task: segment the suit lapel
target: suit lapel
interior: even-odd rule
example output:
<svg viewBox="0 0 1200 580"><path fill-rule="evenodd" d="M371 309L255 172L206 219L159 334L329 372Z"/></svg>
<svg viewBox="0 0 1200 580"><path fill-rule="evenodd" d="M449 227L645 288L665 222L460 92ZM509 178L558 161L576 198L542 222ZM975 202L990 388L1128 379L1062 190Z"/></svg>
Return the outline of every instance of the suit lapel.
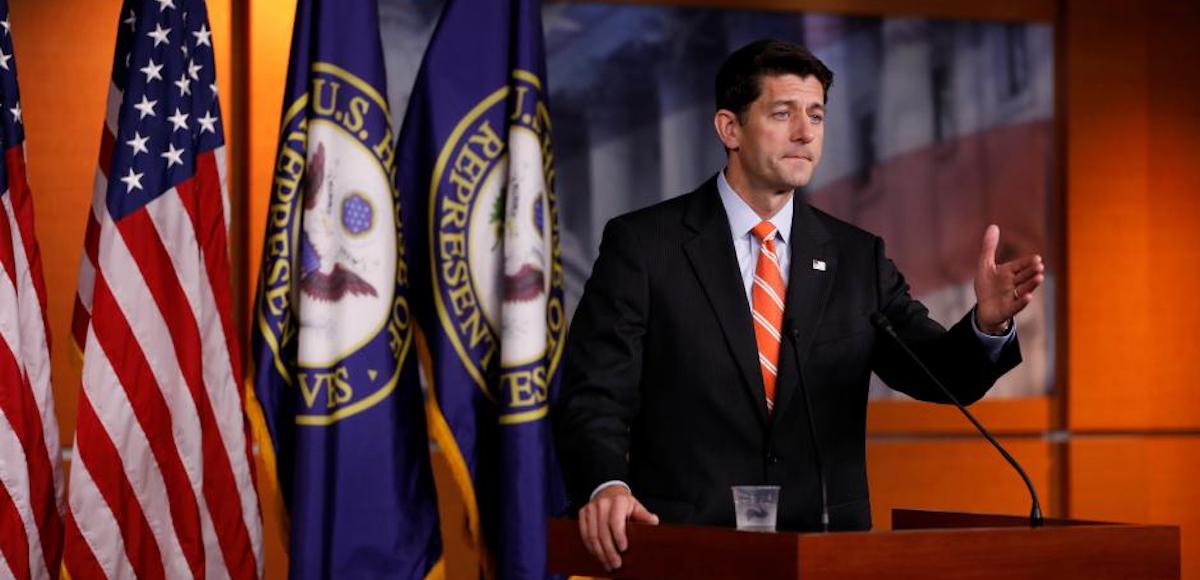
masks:
<svg viewBox="0 0 1200 580"><path fill-rule="evenodd" d="M775 417L785 413L801 379L800 368L807 359L815 333L825 309L837 268L837 258L827 230L816 217L811 208L798 193L794 201L793 225L789 242L790 260L784 319L784 335L780 355Z"/></svg>
<svg viewBox="0 0 1200 580"><path fill-rule="evenodd" d="M734 249L728 219L720 202L715 177L703 185L692 198L685 217L685 224L697 232L696 236L684 244L684 249L717 318L725 339L743 379L743 385L752 400L761 424L765 427L767 420L764 396L752 321Z"/></svg>

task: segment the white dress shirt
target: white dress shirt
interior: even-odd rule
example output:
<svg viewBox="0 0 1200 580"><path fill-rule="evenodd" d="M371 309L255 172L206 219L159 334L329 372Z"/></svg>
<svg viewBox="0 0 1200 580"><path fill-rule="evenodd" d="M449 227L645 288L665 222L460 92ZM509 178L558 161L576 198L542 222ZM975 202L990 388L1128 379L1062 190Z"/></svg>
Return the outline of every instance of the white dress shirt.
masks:
<svg viewBox="0 0 1200 580"><path fill-rule="evenodd" d="M752 288L758 257L762 244L751 230L764 220L731 188L722 170L718 175L717 184L721 201L727 215L748 305L752 307ZM776 230L775 239L776 257L783 280L786 285L788 279L790 259L790 248L788 244L791 237L794 198L793 194L779 211L769 220Z"/></svg>

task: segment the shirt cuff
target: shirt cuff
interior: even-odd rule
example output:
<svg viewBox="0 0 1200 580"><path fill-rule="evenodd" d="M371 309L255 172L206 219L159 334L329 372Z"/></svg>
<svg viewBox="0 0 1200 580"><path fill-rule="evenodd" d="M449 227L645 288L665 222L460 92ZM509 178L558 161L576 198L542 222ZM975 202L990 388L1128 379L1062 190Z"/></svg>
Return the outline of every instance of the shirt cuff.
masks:
<svg viewBox="0 0 1200 580"><path fill-rule="evenodd" d="M624 487L627 491L631 491L629 485L620 480L609 480L597 486L591 494L589 498L589 501L593 499L602 491L607 488L617 486Z"/></svg>
<svg viewBox="0 0 1200 580"><path fill-rule="evenodd" d="M971 322L972 328L981 342L990 361L994 363L998 361L1003 349L1015 336L1016 325L1014 320L1010 319L1009 330L1005 335L997 336L983 332L979 327L976 318L976 313L973 309L971 316Z"/></svg>

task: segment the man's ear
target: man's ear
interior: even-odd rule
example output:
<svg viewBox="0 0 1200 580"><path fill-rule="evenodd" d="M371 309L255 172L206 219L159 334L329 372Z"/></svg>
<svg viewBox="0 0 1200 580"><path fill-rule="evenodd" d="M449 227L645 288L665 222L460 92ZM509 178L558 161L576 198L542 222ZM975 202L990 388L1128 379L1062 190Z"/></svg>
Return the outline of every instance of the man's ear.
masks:
<svg viewBox="0 0 1200 580"><path fill-rule="evenodd" d="M716 133L726 149L731 150L737 150L740 145L740 134L741 126L737 116L734 112L726 109L720 109L715 113L713 121Z"/></svg>

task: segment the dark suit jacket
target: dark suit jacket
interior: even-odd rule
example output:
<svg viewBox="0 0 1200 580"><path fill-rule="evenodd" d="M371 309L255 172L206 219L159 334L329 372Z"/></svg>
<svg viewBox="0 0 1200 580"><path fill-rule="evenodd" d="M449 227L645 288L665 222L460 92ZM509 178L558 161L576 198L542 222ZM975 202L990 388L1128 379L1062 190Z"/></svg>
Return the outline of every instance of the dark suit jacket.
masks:
<svg viewBox="0 0 1200 580"><path fill-rule="evenodd" d="M885 254L882 239L813 209L799 197L795 199L783 343L780 355L775 412L767 415L750 313L726 215L713 178L692 193L611 220L604 231L600 252L567 336L562 387L552 415L559 457L574 506L583 506L597 485L612 479L627 481L636 497L665 522L733 526L732 484L781 485L778 528L788 530L819 530L820 492L813 444L823 459L832 529L867 529L871 526L865 458L865 427L869 374L873 370L891 386L921 400L942 402L944 398L893 345L870 324L869 315L880 311L964 404L980 399L998 377L1021 361L1016 340L1006 345L997 364L990 361L967 316L948 330L929 318L925 307L910 297L905 280ZM811 403L817 441L810 435L802 384ZM824 261L824 271L814 268L814 259Z"/></svg>

